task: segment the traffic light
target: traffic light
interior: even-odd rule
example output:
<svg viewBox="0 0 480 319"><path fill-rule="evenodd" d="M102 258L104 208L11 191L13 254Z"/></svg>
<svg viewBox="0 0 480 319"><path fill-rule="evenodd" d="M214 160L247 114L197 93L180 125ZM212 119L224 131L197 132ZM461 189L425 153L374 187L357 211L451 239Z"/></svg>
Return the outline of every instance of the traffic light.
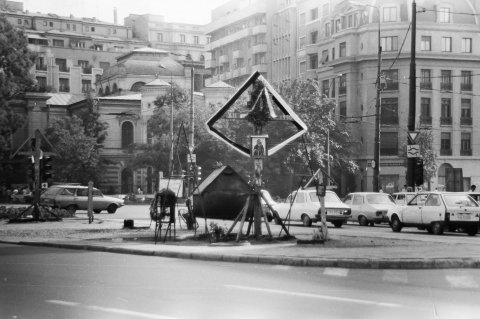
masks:
<svg viewBox="0 0 480 319"><path fill-rule="evenodd" d="M424 184L424 178L423 173L424 175L423 163L423 159L417 158L415 164L415 182L416 186L419 186Z"/></svg>
<svg viewBox="0 0 480 319"><path fill-rule="evenodd" d="M47 182L52 176L52 163L51 165L52 158L49 156L45 156L44 154L43 159L41 159L41 165L40 169L41 173L41 181L43 182Z"/></svg>
<svg viewBox="0 0 480 319"><path fill-rule="evenodd" d="M198 181L201 181L202 177L202 167L200 166L196 166L196 176Z"/></svg>
<svg viewBox="0 0 480 319"><path fill-rule="evenodd" d="M33 156L29 156L27 159L27 173L28 179L32 181L32 182L35 181L35 173L34 160Z"/></svg>

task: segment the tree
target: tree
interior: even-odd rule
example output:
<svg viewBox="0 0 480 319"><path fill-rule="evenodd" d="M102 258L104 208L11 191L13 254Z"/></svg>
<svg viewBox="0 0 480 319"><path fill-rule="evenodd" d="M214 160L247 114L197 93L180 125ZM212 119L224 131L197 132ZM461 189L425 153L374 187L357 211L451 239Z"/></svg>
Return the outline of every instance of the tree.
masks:
<svg viewBox="0 0 480 319"><path fill-rule="evenodd" d="M55 120L52 124L46 131L46 136L61 157L55 157L52 163L53 169L54 181L65 182L76 182L85 184L92 180L95 184L100 181L104 167L107 162L100 157L100 150L107 135L107 124L99 121L99 116L95 101L91 96L87 95L87 107L85 111L73 116Z"/></svg>
<svg viewBox="0 0 480 319"><path fill-rule="evenodd" d="M31 88L34 82L32 75L29 72L35 60L35 55L27 48L27 40L22 31L16 29L8 22L4 16L0 15L0 164L0 182L5 182L6 171L10 171L12 168L4 164L9 155L11 137L24 123L24 118L18 114L14 112L11 105L14 99L21 96L27 89Z"/></svg>
<svg viewBox="0 0 480 319"><path fill-rule="evenodd" d="M325 166L328 160L333 173L339 183L341 174L353 174L358 170L358 166L352 158L355 151L355 141L347 125L342 119L335 116L335 111L336 101L323 95L318 80L310 79L305 80L300 79L279 85L279 92L296 113L305 123L308 128L308 132L306 135L307 147L310 157L313 171L320 166ZM291 163L305 163L305 147L300 143L295 143L287 150L289 154L285 157L285 164L292 170L296 169ZM328 139L330 151L328 157L327 146Z"/></svg>

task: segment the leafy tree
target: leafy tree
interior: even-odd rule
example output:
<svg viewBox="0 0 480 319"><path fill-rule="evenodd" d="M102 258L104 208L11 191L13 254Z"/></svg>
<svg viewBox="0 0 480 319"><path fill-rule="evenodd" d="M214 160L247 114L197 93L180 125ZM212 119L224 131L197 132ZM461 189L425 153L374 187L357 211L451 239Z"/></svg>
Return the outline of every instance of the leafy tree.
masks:
<svg viewBox="0 0 480 319"><path fill-rule="evenodd" d="M36 56L27 48L27 40L22 31L16 29L8 22L4 16L0 15L0 164L0 182L5 182L6 172L12 169L10 166L4 164L9 155L8 151L11 147L10 143L11 137L24 123L24 118L19 114L14 112L11 105L14 99L21 96L27 89L32 87L34 81L29 71L33 64Z"/></svg>
<svg viewBox="0 0 480 319"><path fill-rule="evenodd" d="M340 119L335 117L335 111L336 101L323 95L319 82L313 79L300 79L279 85L279 92L296 113L305 123L308 128L308 132L306 135L307 149L310 156L312 169L314 170L320 166L325 167L328 159L334 176L339 183L341 174L353 174L358 170L358 166L352 158L355 150L355 141L346 123ZM303 163L305 167L305 147L300 143L295 143L287 150L288 155L284 157L286 166L293 170L295 169L292 163ZM330 156L328 156L327 147L327 139L329 140L330 152Z"/></svg>
<svg viewBox="0 0 480 319"><path fill-rule="evenodd" d="M87 96L87 107L85 112L61 119L56 119L46 131L46 136L61 157L54 157L53 164L54 181L69 182L77 182L85 184L92 180L95 183L99 182L103 172L104 166L107 162L100 157L100 150L103 146L102 142L106 139L108 125L99 121L99 114L94 100L91 96Z"/></svg>

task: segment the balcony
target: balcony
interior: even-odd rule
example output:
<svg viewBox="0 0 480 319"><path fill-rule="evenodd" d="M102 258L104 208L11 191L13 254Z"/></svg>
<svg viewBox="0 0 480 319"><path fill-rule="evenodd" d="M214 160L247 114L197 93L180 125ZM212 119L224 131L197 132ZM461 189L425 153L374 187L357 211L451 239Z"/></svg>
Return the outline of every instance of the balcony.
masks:
<svg viewBox="0 0 480 319"><path fill-rule="evenodd" d="M423 90L432 90L432 83L430 82L421 82L420 85L420 89Z"/></svg>
<svg viewBox="0 0 480 319"><path fill-rule="evenodd" d="M206 60L205 63L205 68L208 69L217 67L217 64L215 59L210 59L212 60Z"/></svg>
<svg viewBox="0 0 480 319"><path fill-rule="evenodd" d="M462 83L461 86L461 91L472 91L472 84L470 83Z"/></svg>
<svg viewBox="0 0 480 319"><path fill-rule="evenodd" d="M423 125L431 125L432 123L432 117L430 116L420 116L420 124Z"/></svg>
<svg viewBox="0 0 480 319"><path fill-rule="evenodd" d="M37 71L46 71L47 69L47 65L41 64L36 64L35 66Z"/></svg>
<svg viewBox="0 0 480 319"><path fill-rule="evenodd" d="M222 64L229 63L228 55L221 55L219 58L219 63Z"/></svg>
<svg viewBox="0 0 480 319"><path fill-rule="evenodd" d="M471 126L472 124L472 118L470 117L461 117L460 120L460 125L466 125Z"/></svg>
<svg viewBox="0 0 480 319"><path fill-rule="evenodd" d="M60 65L58 66L59 72L70 72L70 68L69 68L65 66Z"/></svg>
<svg viewBox="0 0 480 319"><path fill-rule="evenodd" d="M450 117L441 117L440 120L440 125L452 125L452 118Z"/></svg>
<svg viewBox="0 0 480 319"><path fill-rule="evenodd" d="M452 154L452 150L450 149L440 149L440 155L443 156L451 156Z"/></svg>
<svg viewBox="0 0 480 319"><path fill-rule="evenodd" d="M472 150L470 149L461 149L460 151L460 155L463 156L472 156Z"/></svg>
<svg viewBox="0 0 480 319"><path fill-rule="evenodd" d="M92 74L92 67L83 67L82 69L82 73L85 74Z"/></svg>
<svg viewBox="0 0 480 319"><path fill-rule="evenodd" d="M252 54L263 53L267 52L267 44L263 43L261 43L252 46Z"/></svg>
<svg viewBox="0 0 480 319"><path fill-rule="evenodd" d="M441 90L444 91L452 91L452 83L441 83L440 86Z"/></svg>
<svg viewBox="0 0 480 319"><path fill-rule="evenodd" d="M386 86L383 90L385 91L398 90L399 88L399 83L397 82L387 81L387 85Z"/></svg>

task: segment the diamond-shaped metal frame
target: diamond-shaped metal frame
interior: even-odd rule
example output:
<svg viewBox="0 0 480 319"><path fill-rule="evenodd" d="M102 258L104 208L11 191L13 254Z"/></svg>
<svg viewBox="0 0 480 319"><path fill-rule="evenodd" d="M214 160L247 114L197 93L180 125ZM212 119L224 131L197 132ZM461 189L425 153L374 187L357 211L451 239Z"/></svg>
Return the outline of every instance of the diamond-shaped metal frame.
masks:
<svg viewBox="0 0 480 319"><path fill-rule="evenodd" d="M230 139L214 127L215 123L222 118L237 100L250 86L254 84L256 80L260 80L271 95L273 100L277 106L282 112L283 114L291 117L293 123L297 129L297 133L279 143L268 150L267 153L270 156L277 152L289 143L307 132L307 127L303 121L298 116L275 90L258 71L257 71L252 74L233 96L207 121L207 127L210 134L221 140L234 149L244 155L250 157L252 156L251 152L251 148L240 144Z"/></svg>

